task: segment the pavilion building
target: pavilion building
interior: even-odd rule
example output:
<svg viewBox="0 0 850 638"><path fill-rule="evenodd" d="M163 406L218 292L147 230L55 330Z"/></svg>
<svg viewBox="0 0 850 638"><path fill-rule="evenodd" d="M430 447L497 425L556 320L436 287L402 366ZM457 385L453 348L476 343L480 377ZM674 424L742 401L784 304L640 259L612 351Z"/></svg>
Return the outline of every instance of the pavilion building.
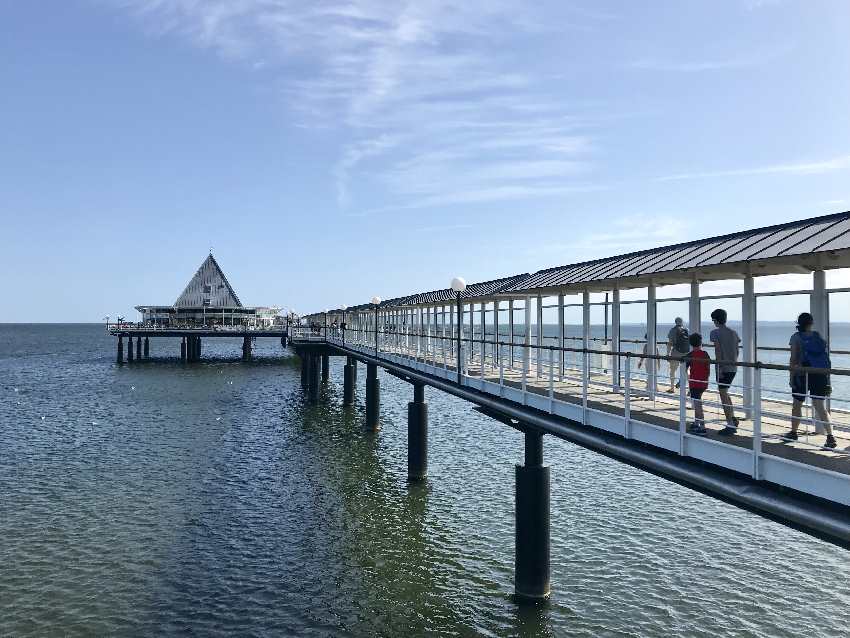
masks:
<svg viewBox="0 0 850 638"><path fill-rule="evenodd" d="M149 326L158 326L172 328L205 326L209 327L222 326L231 326L263 328L273 326L280 309L279 307L244 307L211 252L193 276L173 305L140 305L135 308L141 313L142 323Z"/></svg>

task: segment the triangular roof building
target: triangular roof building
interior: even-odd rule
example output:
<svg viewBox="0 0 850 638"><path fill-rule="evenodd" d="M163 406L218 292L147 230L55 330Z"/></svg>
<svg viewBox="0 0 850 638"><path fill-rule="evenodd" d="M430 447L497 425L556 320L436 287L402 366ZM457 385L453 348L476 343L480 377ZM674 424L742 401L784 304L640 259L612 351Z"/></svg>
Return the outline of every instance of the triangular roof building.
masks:
<svg viewBox="0 0 850 638"><path fill-rule="evenodd" d="M242 308L241 302L212 254L209 254L173 305L176 308Z"/></svg>

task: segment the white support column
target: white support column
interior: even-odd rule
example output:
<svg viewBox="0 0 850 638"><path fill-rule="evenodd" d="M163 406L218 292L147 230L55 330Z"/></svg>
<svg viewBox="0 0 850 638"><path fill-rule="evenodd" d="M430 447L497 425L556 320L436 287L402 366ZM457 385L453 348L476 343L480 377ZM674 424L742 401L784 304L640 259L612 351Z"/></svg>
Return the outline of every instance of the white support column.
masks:
<svg viewBox="0 0 850 638"><path fill-rule="evenodd" d="M585 290L582 295L582 347L585 351L582 358L583 364L583 401L585 413L586 413L588 386L590 378L590 367L591 357L590 353L586 352L590 347L590 295L589 291Z"/></svg>
<svg viewBox="0 0 850 638"><path fill-rule="evenodd" d="M657 340L656 336L657 328L656 288L653 282L647 288L647 299L646 303L647 319L647 351L650 356L655 356L657 349ZM654 400L656 396L657 388L657 379L658 361L652 358L647 358L645 362L647 374L647 390L650 398Z"/></svg>
<svg viewBox="0 0 850 638"><path fill-rule="evenodd" d="M756 301L754 289L754 279L751 275L747 275L744 280L744 290L742 300L742 334L740 335L742 344L742 361L751 363L755 361L756 347ZM753 390L753 367L744 367L742 371L743 393L743 405L745 416L750 419L752 412Z"/></svg>
<svg viewBox="0 0 850 638"><path fill-rule="evenodd" d="M826 279L824 270L816 270L812 272L813 278L813 287L810 300L810 311L813 316L814 320L813 330L816 330L825 340L829 341L829 297L826 291Z"/></svg>
<svg viewBox="0 0 850 638"><path fill-rule="evenodd" d="M821 269L813 271L813 287L810 302L810 312L813 316L814 321L813 330L817 331L827 343L828 349L830 340L829 331L830 320L829 313L829 295L826 289L826 284L825 271ZM823 426L820 422L816 422L815 427L816 433L821 434L825 433ZM828 397L826 400L827 409L830 407L830 402Z"/></svg>
<svg viewBox="0 0 850 638"><path fill-rule="evenodd" d="M531 309L530 305L531 297L525 297L524 323L523 356L523 389L525 392L525 387L530 367L530 336L531 314Z"/></svg>
<svg viewBox="0 0 850 638"><path fill-rule="evenodd" d="M537 304L536 309L536 367L537 367L536 376L541 378L543 363L542 354L543 332L542 334L543 324L543 319L542 296L538 295L536 299Z"/></svg>
<svg viewBox="0 0 850 638"><path fill-rule="evenodd" d="M690 288L689 311L689 322L688 329L691 334L696 333L701 333L701 312L700 283L695 277L691 282ZM702 335L705 343L707 341L707 335Z"/></svg>
<svg viewBox="0 0 850 638"><path fill-rule="evenodd" d="M486 360L486 300L482 300L480 307L480 317L481 339L480 348L481 362L482 380L483 378L484 368Z"/></svg>
<svg viewBox="0 0 850 638"><path fill-rule="evenodd" d="M499 324L500 300L494 298L493 303L493 322L494 342L495 344L492 349L493 359L494 366L498 365L499 360L501 357L501 346L497 344L501 341L500 337Z"/></svg>
<svg viewBox="0 0 850 638"><path fill-rule="evenodd" d="M559 381L563 381L565 370L565 352L563 351L564 343L565 314L564 303L564 295L562 292L558 297L558 346L561 350L559 352Z"/></svg>
<svg viewBox="0 0 850 638"><path fill-rule="evenodd" d="M620 291L616 286L612 292L612 304L611 308L612 312L611 316L612 340L611 342L612 352L620 352L621 348ZM620 357L617 355L613 355L611 368L612 374L612 386L615 392L620 390Z"/></svg>
<svg viewBox="0 0 850 638"><path fill-rule="evenodd" d="M469 308L469 336L468 357L470 364L472 361L474 356L475 348L475 304L470 301Z"/></svg>
<svg viewBox="0 0 850 638"><path fill-rule="evenodd" d="M510 299L508 303L509 321L509 340L511 344L509 354L509 369L513 370L514 358L514 300Z"/></svg>
<svg viewBox="0 0 850 638"><path fill-rule="evenodd" d="M450 356L453 357L455 356L454 348L456 327L455 329L455 304L453 303L449 305L449 334L450 338L448 343Z"/></svg>

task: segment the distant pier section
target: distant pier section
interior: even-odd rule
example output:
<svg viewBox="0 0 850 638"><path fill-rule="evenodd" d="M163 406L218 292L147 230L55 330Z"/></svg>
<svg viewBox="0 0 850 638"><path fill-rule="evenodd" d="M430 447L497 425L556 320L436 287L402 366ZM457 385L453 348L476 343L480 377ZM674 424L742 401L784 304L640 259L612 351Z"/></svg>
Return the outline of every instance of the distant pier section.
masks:
<svg viewBox="0 0 850 638"><path fill-rule="evenodd" d="M291 316L281 316L279 307L271 306L245 307L241 302L215 258L209 254L175 302L170 305L140 305L135 308L142 314L140 323L125 323L120 317L115 324L107 325L110 334L117 337L117 363L125 362L125 338L126 342L126 362L148 359L150 355L150 338L155 337L181 337L180 358L184 361L197 361L201 359L204 339L218 337L235 338L242 337L242 359L251 360L254 340L260 337L280 338L282 347L287 346Z"/></svg>

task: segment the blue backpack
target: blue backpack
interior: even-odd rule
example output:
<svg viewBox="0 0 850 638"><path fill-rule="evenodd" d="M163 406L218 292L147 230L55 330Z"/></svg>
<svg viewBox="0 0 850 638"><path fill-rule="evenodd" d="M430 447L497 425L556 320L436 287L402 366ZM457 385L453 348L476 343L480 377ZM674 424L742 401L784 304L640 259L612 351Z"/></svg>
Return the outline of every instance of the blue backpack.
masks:
<svg viewBox="0 0 850 638"><path fill-rule="evenodd" d="M802 344L802 365L806 367L827 369L831 368L831 364L827 349L827 345L824 339L816 332L799 332Z"/></svg>

